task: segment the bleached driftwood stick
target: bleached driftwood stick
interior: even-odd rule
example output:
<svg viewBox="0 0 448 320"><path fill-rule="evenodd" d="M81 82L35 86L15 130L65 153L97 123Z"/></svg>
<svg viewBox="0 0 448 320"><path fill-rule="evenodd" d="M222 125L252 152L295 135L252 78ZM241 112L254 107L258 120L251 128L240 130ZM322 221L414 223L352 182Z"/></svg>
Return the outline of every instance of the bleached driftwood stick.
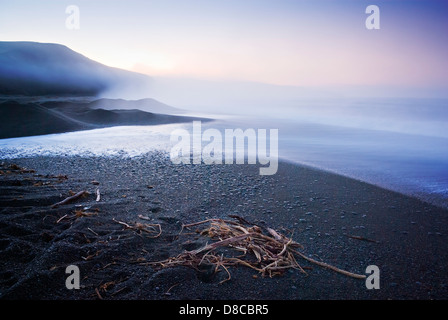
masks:
<svg viewBox="0 0 448 320"><path fill-rule="evenodd" d="M57 203L52 205L51 208L56 208L62 205L64 205L74 201L83 196L88 194L88 192L84 190L82 191L81 191L72 196L69 197Z"/></svg>

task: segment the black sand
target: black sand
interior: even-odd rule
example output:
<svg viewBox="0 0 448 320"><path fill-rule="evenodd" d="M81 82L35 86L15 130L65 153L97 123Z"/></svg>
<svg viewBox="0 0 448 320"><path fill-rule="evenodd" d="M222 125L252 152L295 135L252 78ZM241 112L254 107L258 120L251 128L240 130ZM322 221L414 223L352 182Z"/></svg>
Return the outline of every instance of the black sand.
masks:
<svg viewBox="0 0 448 320"><path fill-rule="evenodd" d="M134 159L66 157L41 157L3 161L0 171L0 298L5 299L153 299L159 300L182 299L275 299L448 299L448 248L447 239L448 211L412 198L344 177L282 162L275 176L260 176L256 165L173 165L165 154L155 153ZM219 284L228 275L222 271L215 274L207 270L201 273L186 267L156 269L143 263L161 260L204 245L207 240L197 236L192 229L179 236L182 224L213 218L229 219L228 214L238 215L251 222L271 227L304 245L306 255L352 272L364 274L368 265L378 265L380 272L380 290L367 290L364 280L350 278L299 259L302 266L307 268L308 276L296 270L288 271L281 276L263 278L254 270L244 267L229 268L232 280ZM128 223L145 222L137 217L140 213L163 227L161 236L154 239L125 228L112 219ZM81 273L81 290L68 290L65 286L65 268L70 264L78 265ZM88 190L91 194L70 204L51 209L53 204L80 190ZM95 215L75 218L74 211L83 209ZM95 189L100 189L101 201L95 202ZM20 170L12 164L37 171Z"/></svg>

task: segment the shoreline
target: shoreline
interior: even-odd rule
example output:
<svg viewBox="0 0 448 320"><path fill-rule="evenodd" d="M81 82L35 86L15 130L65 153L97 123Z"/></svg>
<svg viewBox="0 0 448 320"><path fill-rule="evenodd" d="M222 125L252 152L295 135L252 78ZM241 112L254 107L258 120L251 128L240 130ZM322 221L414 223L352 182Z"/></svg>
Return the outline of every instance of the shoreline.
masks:
<svg viewBox="0 0 448 320"><path fill-rule="evenodd" d="M161 150L166 152L169 145L167 132L157 131L160 127L177 125L169 122L169 124L162 124L135 126L127 126L123 125L84 130L70 131L62 133L71 135L67 143L62 143L58 138L61 133L47 134L39 136L20 137L0 139L0 144L6 150L0 151L0 158L4 157L8 159L39 156L43 153L47 156L73 156L87 157L92 156L107 156L140 157L146 153ZM350 162L345 166L338 165L331 167L327 166L321 161L304 161L290 154L282 157L277 160L317 170L321 170L371 184L381 188L413 197L448 210L448 195L443 191L447 184L443 179L443 172L427 172L428 167L424 166L405 171L400 173L400 167L395 166L386 170L376 172L362 169L368 164L361 161L359 165L362 171L353 164L356 170L349 170ZM129 141L125 141L116 135L127 135L123 132L118 131L129 127L137 128L136 140L142 135L150 134L153 141L147 145L137 144L134 149L129 147ZM224 129L220 119L209 119L203 123L212 122L219 128ZM166 143L156 144L160 139L160 135L166 135ZM424 172L427 176L414 176L414 172ZM154 128L154 131L142 132L146 128ZM92 132L93 137L86 137L88 132ZM110 144L110 139L117 139L114 144ZM387 164L388 159L384 158L380 160ZM434 179L434 174L438 174L440 179ZM9 143L10 139L19 139L17 142L14 140ZM438 190L432 187L439 184ZM107 137L108 133L113 137ZM402 161L403 166L407 164Z"/></svg>
<svg viewBox="0 0 448 320"><path fill-rule="evenodd" d="M40 157L6 160L1 170L13 163L37 171L33 173L0 174L1 203L0 228L0 254L1 258L0 299L99 299L96 288L103 299L139 299L161 300L182 299L229 300L364 299L446 299L448 295L448 275L444 272L448 256L447 232L448 211L417 199L336 174L280 160L277 174L270 176L258 176L258 165L173 165L163 153L155 152L140 157L128 159L97 157ZM226 275L223 271L205 277L192 268L180 267L159 269L136 263L136 261L156 261L177 255L193 242L193 247L203 245L205 240L194 236L178 237L182 224L192 223L209 218L229 219L228 214L240 216L251 222L275 229L303 245L305 255L351 272L364 274L368 265L377 265L381 272L381 289L367 290L364 281L350 278L302 260L300 265L307 267L308 276L290 269L281 276L263 278L254 270L240 266L229 268L232 279L219 285ZM128 223L143 222L137 218L140 213L163 227L160 238L151 239L124 228L112 219ZM84 277L79 291L65 289L65 265L78 264ZM70 191L88 190L91 196L55 209L50 206L68 196ZM89 207L86 211L95 214L73 218L74 211ZM95 202L95 188L101 191L101 201Z"/></svg>
<svg viewBox="0 0 448 320"><path fill-rule="evenodd" d="M311 170L315 170L333 174L338 175L342 177L371 185L388 191L397 193L406 196L417 199L421 201L440 208L448 210L448 199L445 197L437 193L433 193L422 191L418 191L408 192L402 189L401 190L395 189L391 186L387 186L376 183L358 178L349 174L345 174L332 169L316 166L298 161L285 158L279 158L279 161L287 163L294 165L305 167Z"/></svg>

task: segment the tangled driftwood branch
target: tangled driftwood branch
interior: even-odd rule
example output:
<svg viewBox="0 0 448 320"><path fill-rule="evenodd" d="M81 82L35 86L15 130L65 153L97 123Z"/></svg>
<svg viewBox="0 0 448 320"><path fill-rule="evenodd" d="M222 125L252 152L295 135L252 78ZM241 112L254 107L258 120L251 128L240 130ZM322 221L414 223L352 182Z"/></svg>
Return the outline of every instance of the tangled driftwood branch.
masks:
<svg viewBox="0 0 448 320"><path fill-rule="evenodd" d="M350 277L363 279L366 275L355 274L307 257L296 249L303 249L302 245L283 235L270 228L266 228L266 233L258 226L245 227L243 224L232 221L217 219L209 219L202 221L185 225L182 228L188 228L199 225L208 223L210 226L199 233L217 241L206 245L198 249L190 251L186 251L177 256L161 261L150 263L151 265L160 267L187 266L199 269L199 266L206 264L215 266L215 272L222 268L227 272L228 276L223 282L231 279L228 267L236 265L243 265L253 269L259 272L264 276L268 275L271 277L277 275L283 274L286 269L296 269L306 274L305 270L299 264L296 259L296 255L312 263L332 270ZM220 254L216 251L223 248L232 248L243 253L241 257L224 257L224 254Z"/></svg>
<svg viewBox="0 0 448 320"><path fill-rule="evenodd" d="M124 226L125 229L129 229L139 233L140 235L143 231L144 232L150 235L151 235L150 238L158 238L162 233L162 229L160 224L158 224L138 223L138 222L133 225L120 221L117 220L113 218L113 221ZM151 236L155 233L157 234L153 236Z"/></svg>

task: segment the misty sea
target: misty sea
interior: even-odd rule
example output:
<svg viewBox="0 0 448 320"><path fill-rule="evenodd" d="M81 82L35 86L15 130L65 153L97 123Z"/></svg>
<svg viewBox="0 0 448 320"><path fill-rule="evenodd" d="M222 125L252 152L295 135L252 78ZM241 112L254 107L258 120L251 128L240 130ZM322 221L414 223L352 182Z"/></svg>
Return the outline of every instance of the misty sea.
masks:
<svg viewBox="0 0 448 320"><path fill-rule="evenodd" d="M337 173L395 191L414 196L439 206L448 207L448 104L446 100L435 100L396 99L379 101L342 103L338 104L330 101L311 104L305 102L294 107L274 108L269 111L263 110L258 117L240 115L218 116L219 120L202 123L202 131L211 128L218 129L224 135L224 129L275 129L279 130L279 158L285 160ZM192 123L151 126L124 126L48 135L6 139L0 139L0 159L10 159L40 155L51 156L115 156L130 157L141 156L152 150L171 151L170 135L177 127L192 131Z"/></svg>

